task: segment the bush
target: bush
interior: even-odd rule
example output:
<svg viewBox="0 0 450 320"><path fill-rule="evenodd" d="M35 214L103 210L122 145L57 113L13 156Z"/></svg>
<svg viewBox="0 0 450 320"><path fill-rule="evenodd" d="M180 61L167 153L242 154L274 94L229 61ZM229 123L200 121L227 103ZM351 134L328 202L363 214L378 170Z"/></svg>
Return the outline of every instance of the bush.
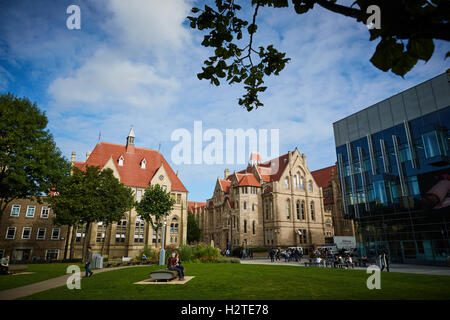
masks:
<svg viewBox="0 0 450 320"><path fill-rule="evenodd" d="M192 260L192 253L193 251L191 247L184 245L182 245L179 250L179 254L181 262L182 261L188 261Z"/></svg>
<svg viewBox="0 0 450 320"><path fill-rule="evenodd" d="M236 263L240 264L240 259L236 258L219 257L218 257L215 262L218 263Z"/></svg>
<svg viewBox="0 0 450 320"><path fill-rule="evenodd" d="M241 253L242 247L236 247L232 250L231 255L231 256L240 258L241 257Z"/></svg>
<svg viewBox="0 0 450 320"><path fill-rule="evenodd" d="M146 255L148 260L155 261L156 259L156 252L150 248L146 245L143 250L136 256L136 258L139 262L140 261L144 253Z"/></svg>
<svg viewBox="0 0 450 320"><path fill-rule="evenodd" d="M259 252L267 252L271 249L268 247L259 247L255 248L252 248L252 249L254 253Z"/></svg>

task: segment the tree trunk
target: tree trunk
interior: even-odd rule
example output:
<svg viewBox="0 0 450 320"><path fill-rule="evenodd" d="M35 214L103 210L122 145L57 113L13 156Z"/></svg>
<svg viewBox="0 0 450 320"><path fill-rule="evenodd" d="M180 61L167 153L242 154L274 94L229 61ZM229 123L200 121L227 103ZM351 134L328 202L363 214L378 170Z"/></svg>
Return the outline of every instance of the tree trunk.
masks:
<svg viewBox="0 0 450 320"><path fill-rule="evenodd" d="M72 259L74 258L74 249L76 241L76 234L78 227L78 226L76 223L73 227L73 230L71 238L70 247L70 254L69 258Z"/></svg>
<svg viewBox="0 0 450 320"><path fill-rule="evenodd" d="M67 232L66 235L66 239L64 253L64 260L68 259L67 258L67 255L69 243L70 232L72 228L72 226L68 226Z"/></svg>
<svg viewBox="0 0 450 320"><path fill-rule="evenodd" d="M87 224L86 222L85 235L83 246L82 257L82 261L85 262L85 258L87 250L87 248L89 245L90 236L90 232L91 222L88 222Z"/></svg>

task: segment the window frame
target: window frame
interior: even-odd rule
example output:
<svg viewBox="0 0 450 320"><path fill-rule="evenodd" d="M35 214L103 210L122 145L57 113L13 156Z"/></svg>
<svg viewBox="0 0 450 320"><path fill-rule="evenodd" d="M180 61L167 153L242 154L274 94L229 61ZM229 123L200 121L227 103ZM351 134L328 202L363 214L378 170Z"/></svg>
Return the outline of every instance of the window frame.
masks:
<svg viewBox="0 0 450 320"><path fill-rule="evenodd" d="M35 216L36 210L36 206L34 205L27 205L27 209L26 211L25 218L34 218ZM31 216L28 215L29 210L30 208L34 208L33 213L33 215Z"/></svg>
<svg viewBox="0 0 450 320"><path fill-rule="evenodd" d="M41 228L39 227L37 231L36 240L45 240L46 236L46 228ZM39 234L40 230L44 230L44 234L42 238L39 238Z"/></svg>
<svg viewBox="0 0 450 320"><path fill-rule="evenodd" d="M7 228L5 238L7 240L14 240L16 235L17 229L18 228L14 226L10 226L8 227ZM13 238L8 238L9 231L10 229L14 229L14 233L12 237Z"/></svg>
<svg viewBox="0 0 450 320"><path fill-rule="evenodd" d="M41 211L40 218L47 219L49 218L50 214L50 210L51 208L47 206L42 206ZM47 209L48 210L47 215L48 216L43 216L44 209Z"/></svg>
<svg viewBox="0 0 450 320"><path fill-rule="evenodd" d="M11 208L11 211L10 216L13 217L18 217L20 216L21 206L22 205L15 205L13 204ZM13 215L13 209L16 207L20 208L19 209L17 215Z"/></svg>
<svg viewBox="0 0 450 320"><path fill-rule="evenodd" d="M31 238L32 227L24 227L22 228L22 232L21 239L24 240L30 240ZM26 229L30 229L29 230L28 238L24 238L24 233Z"/></svg>

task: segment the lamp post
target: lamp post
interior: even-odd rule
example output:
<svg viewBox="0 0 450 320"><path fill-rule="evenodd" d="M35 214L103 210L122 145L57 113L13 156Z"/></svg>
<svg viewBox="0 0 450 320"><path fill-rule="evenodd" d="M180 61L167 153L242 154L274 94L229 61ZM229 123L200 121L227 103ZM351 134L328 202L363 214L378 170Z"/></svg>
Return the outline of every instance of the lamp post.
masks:
<svg viewBox="0 0 450 320"><path fill-rule="evenodd" d="M165 265L165 248L164 250L165 242L165 237L166 221L166 216L164 216L163 230L162 241L162 249L160 250L159 265Z"/></svg>

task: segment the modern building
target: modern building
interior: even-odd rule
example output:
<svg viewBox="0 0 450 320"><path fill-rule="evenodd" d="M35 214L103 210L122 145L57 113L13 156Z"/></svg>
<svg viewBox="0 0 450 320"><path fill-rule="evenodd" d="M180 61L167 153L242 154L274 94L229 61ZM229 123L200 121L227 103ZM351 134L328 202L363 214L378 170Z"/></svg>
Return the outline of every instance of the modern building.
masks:
<svg viewBox="0 0 450 320"><path fill-rule="evenodd" d="M187 213L188 207L187 203L188 191L161 153L155 150L135 147L134 142L136 136L132 127L124 145L103 142L99 142L92 151L86 154L86 159L83 163L75 161L75 153L72 153L72 161L74 166L82 170L87 166L99 166L101 170L108 168L112 169L115 177L122 183L132 188L136 201L140 201L144 193L145 188L151 185L158 184L165 190L167 190L176 201L173 209L166 219L165 244L177 247L186 243L187 229ZM136 256L146 245L153 248L161 248L161 242L163 230L154 231L151 226L137 215L135 207L124 215L123 219L114 224L105 227L101 221L92 227L88 241L94 253L98 253L110 258L127 257ZM71 243L75 252L74 257L81 257L83 243L86 232L82 225L71 231Z"/></svg>
<svg viewBox="0 0 450 320"><path fill-rule="evenodd" d="M311 173L318 186L322 188L324 208L327 211L331 212L334 231L334 236L343 237L350 237L354 236L353 220L345 218L343 213L342 194L340 188L340 183L336 165L328 167L313 171Z"/></svg>
<svg viewBox="0 0 450 320"><path fill-rule="evenodd" d="M450 253L449 233L450 229L450 159L449 155L450 129L450 74L444 73L407 90L349 116L333 124L340 182L343 198L344 214L348 217L354 219L356 236L359 248L370 256L374 256L382 250L388 252L392 262L444 264Z"/></svg>
<svg viewBox="0 0 450 320"><path fill-rule="evenodd" d="M9 255L13 262L31 261L52 261L62 259L66 242L67 226L54 226L53 221L54 213L44 200L41 204L34 200L24 199L15 199L8 205L2 217L0 227L0 257Z"/></svg>
<svg viewBox="0 0 450 320"><path fill-rule="evenodd" d="M206 201L206 211L203 223L203 235L206 242L213 241L216 247L223 249L244 246L249 248L262 247L275 247L302 246L307 251L325 243L327 238L333 238L333 230L331 212L324 210L322 190L315 181L306 164L306 156L300 153L297 149L272 160L262 163L259 154L252 153L247 169L230 174L226 169L223 179L217 178L216 184L212 198Z"/></svg>

